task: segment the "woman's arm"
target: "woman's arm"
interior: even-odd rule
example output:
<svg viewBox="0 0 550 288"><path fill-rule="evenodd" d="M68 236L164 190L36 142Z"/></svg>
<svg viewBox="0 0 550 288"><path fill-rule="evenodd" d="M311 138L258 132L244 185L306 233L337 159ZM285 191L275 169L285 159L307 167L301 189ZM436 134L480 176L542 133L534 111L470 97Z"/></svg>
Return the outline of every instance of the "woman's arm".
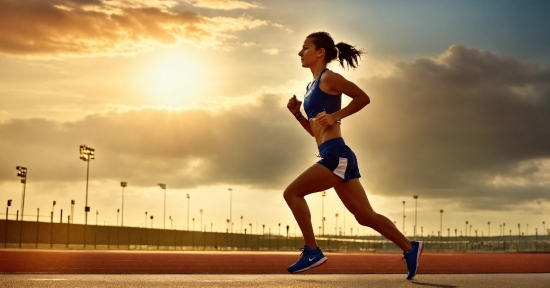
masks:
<svg viewBox="0 0 550 288"><path fill-rule="evenodd" d="M321 124L331 125L335 122L353 114L359 111L371 102L367 94L354 83L345 79L344 77L336 73L329 71L323 75L321 84L324 91L328 91L332 94L337 94L342 93L352 98L352 101L347 106L332 114L323 114L323 117L333 118L328 120L326 124L325 121L321 121Z"/></svg>
<svg viewBox="0 0 550 288"><path fill-rule="evenodd" d="M305 130L312 136L314 136L311 126L307 118L303 116L300 109L302 104L302 102L297 99L295 95L288 100L287 107L289 110L300 123Z"/></svg>
<svg viewBox="0 0 550 288"><path fill-rule="evenodd" d="M305 130L313 137L314 136L313 132L311 128L311 125L308 119L300 113L300 115L297 119Z"/></svg>

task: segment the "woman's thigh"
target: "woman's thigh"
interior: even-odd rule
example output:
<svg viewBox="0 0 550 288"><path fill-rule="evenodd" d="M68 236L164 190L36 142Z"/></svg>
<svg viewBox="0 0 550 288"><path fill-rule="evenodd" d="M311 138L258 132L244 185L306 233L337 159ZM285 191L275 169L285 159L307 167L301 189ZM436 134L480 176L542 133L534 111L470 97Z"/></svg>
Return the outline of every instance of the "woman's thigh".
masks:
<svg viewBox="0 0 550 288"><path fill-rule="evenodd" d="M329 189L342 182L342 178L341 178L322 165L317 163L315 163L301 174L292 182L289 185L285 190L285 196L297 196L302 197L312 193L323 191Z"/></svg>

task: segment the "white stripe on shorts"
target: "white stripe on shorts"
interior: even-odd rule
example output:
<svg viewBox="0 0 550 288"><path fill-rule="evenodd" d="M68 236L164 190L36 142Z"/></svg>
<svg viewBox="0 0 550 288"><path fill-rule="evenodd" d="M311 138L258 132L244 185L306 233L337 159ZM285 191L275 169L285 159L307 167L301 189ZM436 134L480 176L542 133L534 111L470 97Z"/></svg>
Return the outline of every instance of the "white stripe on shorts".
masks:
<svg viewBox="0 0 550 288"><path fill-rule="evenodd" d="M339 157L339 163L335 170L332 172L343 179L345 178L345 174L347 166L348 160L349 159L345 158Z"/></svg>

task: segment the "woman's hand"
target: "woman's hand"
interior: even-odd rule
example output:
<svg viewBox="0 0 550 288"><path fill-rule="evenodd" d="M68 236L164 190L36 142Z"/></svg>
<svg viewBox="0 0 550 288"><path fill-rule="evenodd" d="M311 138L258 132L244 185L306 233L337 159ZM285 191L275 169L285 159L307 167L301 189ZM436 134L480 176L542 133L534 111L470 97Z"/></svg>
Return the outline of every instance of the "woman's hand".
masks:
<svg viewBox="0 0 550 288"><path fill-rule="evenodd" d="M302 104L302 101L299 101L296 97L296 95L292 95L294 96L290 98L287 104L287 107L292 114L295 115L299 113L300 113L300 109Z"/></svg>
<svg viewBox="0 0 550 288"><path fill-rule="evenodd" d="M336 123L336 119L335 118L332 114L328 114L324 111L319 113L318 113L314 120L318 122L322 127L326 127L331 126Z"/></svg>

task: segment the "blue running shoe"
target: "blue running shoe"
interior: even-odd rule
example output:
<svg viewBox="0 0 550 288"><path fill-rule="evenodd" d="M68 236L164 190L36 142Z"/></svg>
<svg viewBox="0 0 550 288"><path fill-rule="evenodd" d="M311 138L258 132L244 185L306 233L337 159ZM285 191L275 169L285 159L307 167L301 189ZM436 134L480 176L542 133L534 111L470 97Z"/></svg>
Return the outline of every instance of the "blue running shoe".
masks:
<svg viewBox="0 0 550 288"><path fill-rule="evenodd" d="M407 279L410 280L416 275L419 265L419 259L422 253L424 247L424 243L422 242L412 241L412 249L408 252L404 252L403 257L406 261L408 271L407 275Z"/></svg>
<svg viewBox="0 0 550 288"><path fill-rule="evenodd" d="M305 245L303 250L297 262L289 266L287 269L290 273L297 273L305 271L318 266L324 263L328 260L324 255L320 249L321 248L312 249Z"/></svg>

